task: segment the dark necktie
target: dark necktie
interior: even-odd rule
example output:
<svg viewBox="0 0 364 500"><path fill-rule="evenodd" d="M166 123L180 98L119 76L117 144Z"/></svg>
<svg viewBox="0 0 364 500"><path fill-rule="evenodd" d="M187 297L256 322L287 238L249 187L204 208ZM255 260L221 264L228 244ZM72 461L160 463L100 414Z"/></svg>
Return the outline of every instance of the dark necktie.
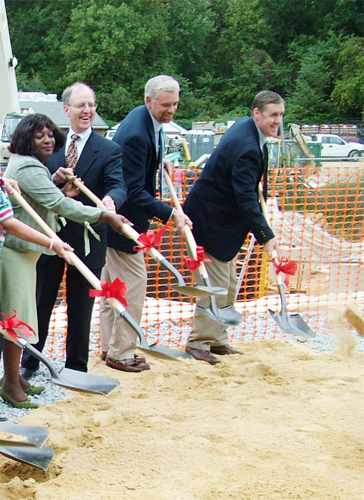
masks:
<svg viewBox="0 0 364 500"><path fill-rule="evenodd" d="M160 196L162 199L163 193L164 171L164 165L163 161L165 142L165 133L163 127L161 127L159 134L159 152L160 174Z"/></svg>
<svg viewBox="0 0 364 500"><path fill-rule="evenodd" d="M66 158L65 157L66 163L66 167L71 168L74 170L76 166L78 159L78 152L76 144L76 140L77 140L81 137L77 134L73 134L71 137L71 141L67 151Z"/></svg>
<svg viewBox="0 0 364 500"><path fill-rule="evenodd" d="M266 142L263 147L263 191L264 199L267 200L268 186L268 150Z"/></svg>

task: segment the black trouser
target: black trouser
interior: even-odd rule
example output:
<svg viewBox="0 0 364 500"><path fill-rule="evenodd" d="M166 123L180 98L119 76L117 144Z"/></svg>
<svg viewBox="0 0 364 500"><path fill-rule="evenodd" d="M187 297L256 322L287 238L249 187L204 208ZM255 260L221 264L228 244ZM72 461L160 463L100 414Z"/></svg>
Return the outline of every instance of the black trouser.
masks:
<svg viewBox="0 0 364 500"><path fill-rule="evenodd" d="M86 372L89 352L89 336L94 299L89 296L90 285L74 266L68 266L66 277L66 290L68 325L67 330L66 355L66 367L76 370ZM38 328L39 342L33 346L41 352L46 342L52 310L57 298L59 286L62 280L65 266L65 261L57 256L50 256L42 255L37 264L37 287L36 291L37 301ZM25 350L21 363L22 367L35 371L39 366L39 361ZM101 268L92 272L99 278L101 274Z"/></svg>

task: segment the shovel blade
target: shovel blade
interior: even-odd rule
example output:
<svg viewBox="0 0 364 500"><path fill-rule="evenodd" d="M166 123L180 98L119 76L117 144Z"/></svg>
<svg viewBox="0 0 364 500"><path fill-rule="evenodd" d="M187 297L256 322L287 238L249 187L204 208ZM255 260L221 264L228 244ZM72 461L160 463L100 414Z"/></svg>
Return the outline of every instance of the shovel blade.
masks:
<svg viewBox="0 0 364 500"><path fill-rule="evenodd" d="M25 339L18 337L16 343L21 349L25 349L41 362L49 369L51 376L51 382L66 388L86 392L107 394L119 384L118 380L112 378L95 375L66 368L62 368L59 372L48 358L30 344Z"/></svg>
<svg viewBox="0 0 364 500"><path fill-rule="evenodd" d="M16 434L25 438L21 441L1 440L1 446L19 446L29 446L42 447L49 434L48 430L46 428L42 427L29 426L8 421L0 421L0 429L4 432L11 434Z"/></svg>
<svg viewBox="0 0 364 500"><path fill-rule="evenodd" d="M157 358L162 359L178 359L182 358L187 359L193 358L188 354L186 352L175 349L168 348L162 345L156 343L147 347L145 346L138 346L138 349Z"/></svg>
<svg viewBox="0 0 364 500"><path fill-rule="evenodd" d="M192 286L172 285L170 288L178 292L183 295L201 297L205 296L218 295L227 295L227 291L225 288L219 287Z"/></svg>
<svg viewBox="0 0 364 500"><path fill-rule="evenodd" d="M287 334L315 338L315 334L312 330L298 313L292 314L285 314L281 311L282 312L276 313L269 309L269 312L279 327L282 332Z"/></svg>
<svg viewBox="0 0 364 500"><path fill-rule="evenodd" d="M13 447L9 448L5 447L0 447L0 453L16 461L37 467L46 471L48 468L53 457L55 453L54 449L50 447L45 446L38 448L23 446Z"/></svg>
<svg viewBox="0 0 364 500"><path fill-rule="evenodd" d="M215 321L221 324L228 326L238 326L242 322L243 318L241 314L230 306L226 306L218 310L217 308L215 312L210 308L212 307L206 308L197 305L196 308L200 311L208 316Z"/></svg>
<svg viewBox="0 0 364 500"><path fill-rule="evenodd" d="M84 392L106 394L110 393L113 389L119 385L119 381L115 379L74 370L66 368L62 368L60 372L56 373L52 372L52 382L63 387Z"/></svg>

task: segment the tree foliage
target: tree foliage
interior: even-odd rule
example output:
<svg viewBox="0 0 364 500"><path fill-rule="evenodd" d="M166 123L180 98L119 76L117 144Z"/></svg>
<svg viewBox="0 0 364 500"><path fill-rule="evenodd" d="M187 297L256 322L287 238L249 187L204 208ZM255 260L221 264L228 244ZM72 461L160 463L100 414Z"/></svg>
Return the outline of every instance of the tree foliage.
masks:
<svg viewBox="0 0 364 500"><path fill-rule="evenodd" d="M16 0L6 0L6 5L13 50L20 62L17 69L18 85L22 90L38 90L61 94L64 87L76 81L85 81L93 87L97 95L100 113L106 120L118 121L143 100L143 90L146 80L159 73L172 74L182 83L181 104L177 117L182 120L217 119L228 116L235 118L248 112L253 96L260 90L268 88L279 92L287 99L287 115L294 121L361 121L364 108L363 43L364 12L362 0L281 0L165 0Z"/></svg>

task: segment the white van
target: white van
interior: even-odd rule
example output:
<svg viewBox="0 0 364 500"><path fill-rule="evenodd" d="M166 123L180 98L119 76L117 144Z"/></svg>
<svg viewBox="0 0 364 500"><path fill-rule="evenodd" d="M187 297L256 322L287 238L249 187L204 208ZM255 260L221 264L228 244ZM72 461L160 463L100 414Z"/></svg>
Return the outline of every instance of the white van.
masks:
<svg viewBox="0 0 364 500"><path fill-rule="evenodd" d="M16 128L19 123L27 114L19 113L10 113L5 116L4 122L2 126L0 142L0 162L7 162L9 159L11 154L8 148L10 144L11 138Z"/></svg>

